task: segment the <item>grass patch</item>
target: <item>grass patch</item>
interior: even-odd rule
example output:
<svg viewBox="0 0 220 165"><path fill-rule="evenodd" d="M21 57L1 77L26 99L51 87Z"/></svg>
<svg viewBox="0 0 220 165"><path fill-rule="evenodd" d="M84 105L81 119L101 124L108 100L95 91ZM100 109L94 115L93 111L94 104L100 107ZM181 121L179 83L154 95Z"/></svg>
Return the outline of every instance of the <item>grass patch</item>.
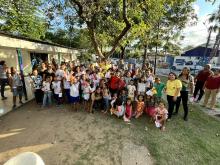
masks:
<svg viewBox="0 0 220 165"><path fill-rule="evenodd" d="M205 164L217 164L220 160L220 136L216 136L216 134L220 134L220 129L219 120L213 118L207 115L201 111L197 108L193 106L193 112L189 112L189 121L187 122L183 121L182 117L183 113L173 118L171 122L166 123L166 131L162 132L155 128L154 124L144 118L137 120L133 120L134 125L134 129L132 129L132 138L134 142L140 145L146 145L150 151L154 159L156 164ZM145 126L149 127L148 128L148 132L144 130Z"/></svg>

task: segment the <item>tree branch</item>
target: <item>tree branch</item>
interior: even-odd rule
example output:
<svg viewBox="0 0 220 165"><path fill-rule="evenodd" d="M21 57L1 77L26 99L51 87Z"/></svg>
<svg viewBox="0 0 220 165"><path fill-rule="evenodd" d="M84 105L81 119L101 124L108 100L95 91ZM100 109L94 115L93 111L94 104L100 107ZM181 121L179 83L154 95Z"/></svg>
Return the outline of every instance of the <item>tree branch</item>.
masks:
<svg viewBox="0 0 220 165"><path fill-rule="evenodd" d="M128 20L127 15L127 0L123 0L123 19L126 25L118 37L114 40L112 50L111 48L110 52L106 53L106 57L105 55L106 58L112 55L115 51L115 50L117 47L120 41L125 35L129 30L131 28L131 24Z"/></svg>

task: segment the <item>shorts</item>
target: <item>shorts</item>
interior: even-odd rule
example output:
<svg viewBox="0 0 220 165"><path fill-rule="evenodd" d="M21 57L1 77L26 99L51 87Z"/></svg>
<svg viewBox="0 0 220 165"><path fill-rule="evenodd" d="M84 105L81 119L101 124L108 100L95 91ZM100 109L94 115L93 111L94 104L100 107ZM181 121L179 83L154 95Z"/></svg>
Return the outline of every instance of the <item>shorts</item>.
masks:
<svg viewBox="0 0 220 165"><path fill-rule="evenodd" d="M13 88L12 90L13 96L19 96L23 95L23 89L19 90L17 88Z"/></svg>
<svg viewBox="0 0 220 165"><path fill-rule="evenodd" d="M70 102L73 103L78 103L80 101L80 97L79 96L77 97L72 97L71 95L70 100Z"/></svg>

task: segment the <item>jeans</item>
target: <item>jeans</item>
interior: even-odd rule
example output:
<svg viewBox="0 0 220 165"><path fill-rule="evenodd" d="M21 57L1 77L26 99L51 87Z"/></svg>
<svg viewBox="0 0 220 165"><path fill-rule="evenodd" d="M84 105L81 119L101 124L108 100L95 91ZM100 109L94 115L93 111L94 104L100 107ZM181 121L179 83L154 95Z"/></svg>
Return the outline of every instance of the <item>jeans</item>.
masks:
<svg viewBox="0 0 220 165"><path fill-rule="evenodd" d="M52 104L52 92L50 91L46 91L45 93L44 91L43 104L44 108L47 104L47 102L49 106L50 105Z"/></svg>
<svg viewBox="0 0 220 165"><path fill-rule="evenodd" d="M109 99L110 98L103 98L104 104L104 110L107 111L109 110L109 104L110 106Z"/></svg>
<svg viewBox="0 0 220 165"><path fill-rule="evenodd" d="M194 95L193 93L193 95L195 99L199 91L199 93L198 101L200 101L204 93L203 86L204 86L204 82L200 81L197 81L195 85Z"/></svg>
<svg viewBox="0 0 220 165"><path fill-rule="evenodd" d="M171 119L173 113L174 107L176 103L177 102L173 100L173 96L167 95L168 107L168 119ZM178 97L177 99L179 99Z"/></svg>
<svg viewBox="0 0 220 165"><path fill-rule="evenodd" d="M5 97L4 94L5 87L8 81L8 79L0 79L1 91L1 97L4 98Z"/></svg>
<svg viewBox="0 0 220 165"><path fill-rule="evenodd" d="M188 91L181 91L180 94L181 92L181 96L177 98L176 105L176 112L177 114L180 106L181 100L182 100L183 107L184 111L184 119L186 119L188 114Z"/></svg>

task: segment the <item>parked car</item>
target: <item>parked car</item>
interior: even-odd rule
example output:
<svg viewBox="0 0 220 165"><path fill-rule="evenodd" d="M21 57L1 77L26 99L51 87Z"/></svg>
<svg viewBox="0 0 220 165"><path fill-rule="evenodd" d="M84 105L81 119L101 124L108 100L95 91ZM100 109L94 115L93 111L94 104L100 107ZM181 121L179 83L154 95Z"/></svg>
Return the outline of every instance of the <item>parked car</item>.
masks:
<svg viewBox="0 0 220 165"><path fill-rule="evenodd" d="M203 66L199 65L198 62L194 61L186 61L188 62L178 63L174 63L172 67L170 68L173 70L181 70L185 67L189 68L191 70L202 70L203 68Z"/></svg>

